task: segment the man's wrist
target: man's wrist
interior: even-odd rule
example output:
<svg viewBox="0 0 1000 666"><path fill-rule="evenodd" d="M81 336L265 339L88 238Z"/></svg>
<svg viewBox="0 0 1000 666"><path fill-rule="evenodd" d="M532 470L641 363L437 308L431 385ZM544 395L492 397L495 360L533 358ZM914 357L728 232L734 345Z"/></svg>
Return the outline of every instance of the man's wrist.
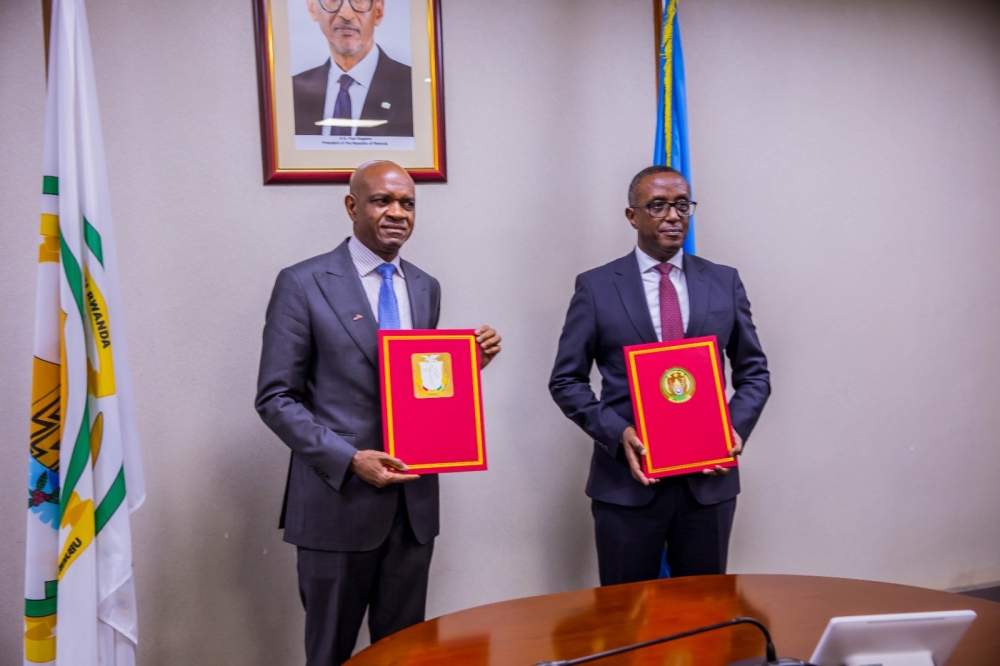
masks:
<svg viewBox="0 0 1000 666"><path fill-rule="evenodd" d="M629 429L633 429L634 431L634 426L630 425L628 425L622 432L622 434L620 438L620 443L625 445L626 441L626 436L628 433Z"/></svg>

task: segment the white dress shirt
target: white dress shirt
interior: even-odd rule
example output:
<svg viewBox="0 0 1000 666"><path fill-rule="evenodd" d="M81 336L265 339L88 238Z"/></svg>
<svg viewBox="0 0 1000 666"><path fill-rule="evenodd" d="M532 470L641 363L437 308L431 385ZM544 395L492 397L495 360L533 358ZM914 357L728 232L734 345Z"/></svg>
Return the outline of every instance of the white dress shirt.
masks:
<svg viewBox="0 0 1000 666"><path fill-rule="evenodd" d="M324 110L324 119L333 118L336 100L340 90L340 78L346 73L354 79L348 90L351 101L352 119L359 120L379 60L379 48L374 44L368 54L359 62L347 72L341 69L334 59L330 59L331 65L329 71ZM332 126L322 126L322 136L331 136ZM353 126L350 135L355 136L358 128Z"/></svg>
<svg viewBox="0 0 1000 666"><path fill-rule="evenodd" d="M383 280L376 268L386 262L359 241L353 234L348 243L348 248L354 265L357 270L373 313L377 323L379 311L379 294ZM397 267L393 277L393 285L398 305L400 324L400 329L412 329L413 325L409 299L405 278L402 271L400 258L398 254L390 263Z"/></svg>
<svg viewBox="0 0 1000 666"><path fill-rule="evenodd" d="M658 341L663 341L660 313L659 289L661 274L656 268L658 261L636 247L635 252L643 284L647 304ZM682 320L686 332L688 327L690 308L686 278L683 269L683 259L684 253L681 248L668 262L674 266L668 276L677 293Z"/></svg>

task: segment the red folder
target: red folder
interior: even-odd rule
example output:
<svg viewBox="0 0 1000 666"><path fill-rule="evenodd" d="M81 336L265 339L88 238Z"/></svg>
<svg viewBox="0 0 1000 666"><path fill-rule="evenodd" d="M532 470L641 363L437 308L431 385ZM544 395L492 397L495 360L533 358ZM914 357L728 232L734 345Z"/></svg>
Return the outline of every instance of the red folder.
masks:
<svg viewBox="0 0 1000 666"><path fill-rule="evenodd" d="M731 420L725 394L722 365L715 336L656 343L630 346L624 348L637 434L648 452L643 459L643 470L647 477L654 478L699 472L719 466L732 467L738 464L732 452Z"/></svg>
<svg viewBox="0 0 1000 666"><path fill-rule="evenodd" d="M387 453L402 460L416 474L487 470L483 420L480 375L479 349L473 330L380 330L378 336L384 440Z"/></svg>

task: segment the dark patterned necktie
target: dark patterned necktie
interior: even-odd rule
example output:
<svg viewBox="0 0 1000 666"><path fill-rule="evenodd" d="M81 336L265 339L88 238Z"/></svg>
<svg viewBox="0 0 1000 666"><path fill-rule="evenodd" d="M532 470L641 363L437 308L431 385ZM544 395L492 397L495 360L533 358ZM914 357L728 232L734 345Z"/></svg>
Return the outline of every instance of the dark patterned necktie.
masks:
<svg viewBox="0 0 1000 666"><path fill-rule="evenodd" d="M659 299L662 341L684 339L684 327L677 292L669 277L670 272L674 267L671 263L664 262L654 267L661 274L659 288Z"/></svg>
<svg viewBox="0 0 1000 666"><path fill-rule="evenodd" d="M355 82L353 78L344 73L339 79L340 87L335 104L333 117L337 119L352 120L352 105L350 96L348 91L351 85ZM341 136L346 136L351 135L352 127L339 127L335 126L331 128L331 134Z"/></svg>

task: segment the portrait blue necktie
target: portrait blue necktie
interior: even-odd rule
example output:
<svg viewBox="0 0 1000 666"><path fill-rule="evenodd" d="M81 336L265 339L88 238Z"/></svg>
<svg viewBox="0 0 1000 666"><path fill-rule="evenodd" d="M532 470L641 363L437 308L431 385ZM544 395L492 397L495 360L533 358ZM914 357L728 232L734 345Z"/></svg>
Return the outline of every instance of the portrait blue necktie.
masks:
<svg viewBox="0 0 1000 666"><path fill-rule="evenodd" d="M400 316L397 298L394 289L393 278L396 268L393 264L384 263L375 268L382 278L382 282L379 293L378 309L379 329L401 329Z"/></svg>
<svg viewBox="0 0 1000 666"><path fill-rule="evenodd" d="M336 99L333 117L337 119L352 120L352 104L348 89L355 82L353 78L344 73L339 79L340 89ZM335 127L331 127L331 134L335 135L344 136L351 135L352 128L348 127Z"/></svg>

